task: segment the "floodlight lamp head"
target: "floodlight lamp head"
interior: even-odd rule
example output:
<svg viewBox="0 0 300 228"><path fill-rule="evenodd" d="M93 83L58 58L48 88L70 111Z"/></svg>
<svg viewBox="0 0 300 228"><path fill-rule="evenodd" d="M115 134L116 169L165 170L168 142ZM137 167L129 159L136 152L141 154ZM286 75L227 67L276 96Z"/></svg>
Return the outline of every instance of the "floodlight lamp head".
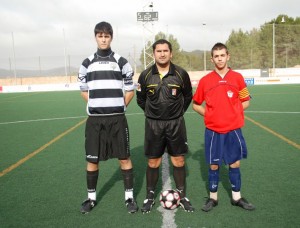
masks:
<svg viewBox="0 0 300 228"><path fill-rule="evenodd" d="M153 3L152 1L149 5L150 9L151 8L153 7Z"/></svg>

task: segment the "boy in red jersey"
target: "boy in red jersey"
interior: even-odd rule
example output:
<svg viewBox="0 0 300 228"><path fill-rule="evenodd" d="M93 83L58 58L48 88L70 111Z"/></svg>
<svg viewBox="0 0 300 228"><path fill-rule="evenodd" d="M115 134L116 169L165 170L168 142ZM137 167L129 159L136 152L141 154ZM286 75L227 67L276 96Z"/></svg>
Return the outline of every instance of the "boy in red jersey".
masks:
<svg viewBox="0 0 300 228"><path fill-rule="evenodd" d="M227 47L221 43L216 43L211 50L211 61L215 66L215 70L203 77L200 81L197 89L193 97L193 109L202 116L204 117L204 122L206 127L205 132L205 151L206 161L210 166L208 174L210 196L203 206L201 210L208 212L218 205L217 193L219 180L219 168L223 162L229 165L229 177L232 189L232 195L231 204L247 210L253 210L256 208L244 198L242 198L240 193L241 185L240 160L247 157L247 150L245 141L241 129L244 124L244 110L249 107L250 95L243 78L241 74L230 69L227 64L230 58Z"/></svg>

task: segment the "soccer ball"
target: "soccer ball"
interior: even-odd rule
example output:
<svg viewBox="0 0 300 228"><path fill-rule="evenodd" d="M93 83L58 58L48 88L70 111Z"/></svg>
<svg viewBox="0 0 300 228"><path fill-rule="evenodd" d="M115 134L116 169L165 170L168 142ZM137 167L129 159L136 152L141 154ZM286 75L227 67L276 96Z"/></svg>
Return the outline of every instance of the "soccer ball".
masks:
<svg viewBox="0 0 300 228"><path fill-rule="evenodd" d="M170 210L172 210L178 207L180 202L180 197L178 192L174 190L170 189L169 190L165 190L160 193L160 203L163 208Z"/></svg>

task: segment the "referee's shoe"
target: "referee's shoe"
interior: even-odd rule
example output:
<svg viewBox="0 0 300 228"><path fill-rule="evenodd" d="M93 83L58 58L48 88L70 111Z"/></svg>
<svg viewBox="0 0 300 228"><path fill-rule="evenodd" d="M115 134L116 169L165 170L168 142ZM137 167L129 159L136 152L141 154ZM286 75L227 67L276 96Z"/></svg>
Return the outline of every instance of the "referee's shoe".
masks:
<svg viewBox="0 0 300 228"><path fill-rule="evenodd" d="M194 212L195 209L193 208L190 202L187 197L183 197L185 198L180 199L180 206L187 212Z"/></svg>
<svg viewBox="0 0 300 228"><path fill-rule="evenodd" d="M145 199L142 207L141 210L143 214L147 213L151 213L150 212L152 208L155 203L154 199Z"/></svg>

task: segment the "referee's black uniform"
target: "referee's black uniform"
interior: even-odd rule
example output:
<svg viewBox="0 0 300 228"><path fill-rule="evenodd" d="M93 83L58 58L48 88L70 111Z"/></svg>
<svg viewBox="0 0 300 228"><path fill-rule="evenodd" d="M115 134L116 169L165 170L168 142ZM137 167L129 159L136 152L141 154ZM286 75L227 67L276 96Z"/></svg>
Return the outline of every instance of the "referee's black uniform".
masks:
<svg viewBox="0 0 300 228"><path fill-rule="evenodd" d="M157 68L155 64L151 67L144 71L140 76L138 82L140 85L141 89L137 91L137 102L139 106L143 109L147 118L155 119L160 120L166 120L175 119L183 115L187 109L191 102L192 98L192 88L189 75L185 70L178 66L170 62L170 68L168 74L163 76L160 75Z"/></svg>
<svg viewBox="0 0 300 228"><path fill-rule="evenodd" d="M186 128L183 116L191 102L192 98L192 88L189 75L184 69L170 62L169 72L165 75L160 75L157 68L156 64L141 73L138 81L140 88L138 88L136 93L138 105L143 109L146 117L145 122L145 142L144 146L145 154L148 158L158 158L162 156L166 147L168 152L172 156L178 156L186 154L188 152Z"/></svg>

